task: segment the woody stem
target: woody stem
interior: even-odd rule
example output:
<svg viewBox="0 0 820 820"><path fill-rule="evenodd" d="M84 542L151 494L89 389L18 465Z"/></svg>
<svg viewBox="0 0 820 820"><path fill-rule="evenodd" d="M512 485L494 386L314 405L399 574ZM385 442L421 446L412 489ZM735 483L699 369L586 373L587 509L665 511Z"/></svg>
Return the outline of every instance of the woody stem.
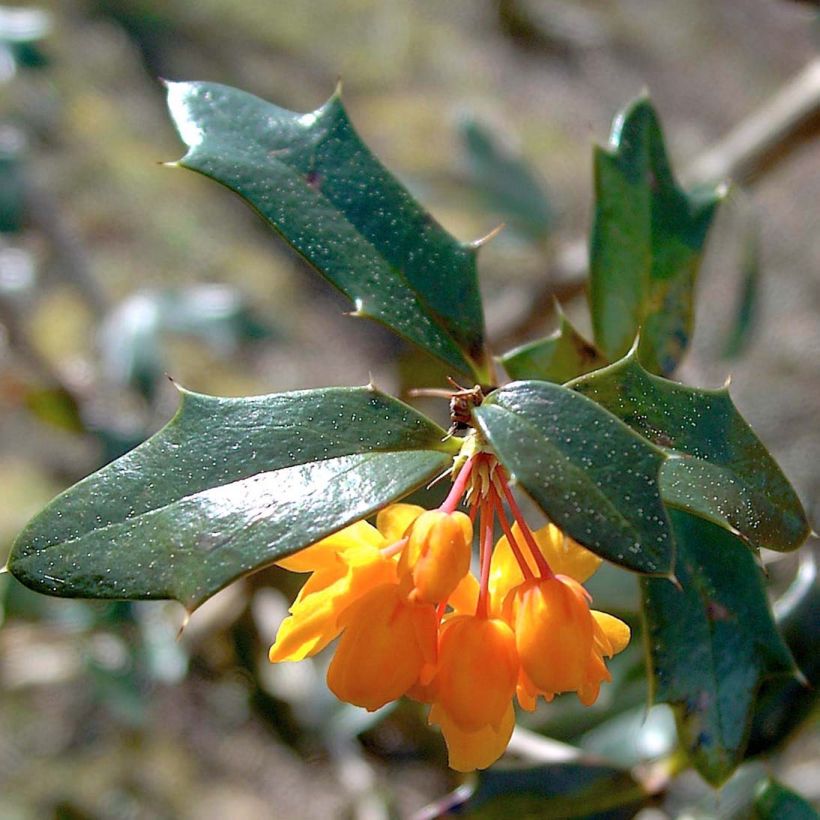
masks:
<svg viewBox="0 0 820 820"><path fill-rule="evenodd" d="M502 502L496 490L493 486L490 491L493 503L495 507L496 515L512 552L521 570L525 580L533 579L533 573L520 548L508 522L505 515Z"/></svg>
<svg viewBox="0 0 820 820"><path fill-rule="evenodd" d="M470 457L462 467L456 478L448 495L439 508L443 512L450 513L454 512L465 492L474 464L475 457Z"/></svg>
<svg viewBox="0 0 820 820"><path fill-rule="evenodd" d="M537 565L540 577L547 579L553 578L554 574L547 560L536 542L532 533L529 528L502 472L498 470L498 478L511 512L520 529Z"/></svg>

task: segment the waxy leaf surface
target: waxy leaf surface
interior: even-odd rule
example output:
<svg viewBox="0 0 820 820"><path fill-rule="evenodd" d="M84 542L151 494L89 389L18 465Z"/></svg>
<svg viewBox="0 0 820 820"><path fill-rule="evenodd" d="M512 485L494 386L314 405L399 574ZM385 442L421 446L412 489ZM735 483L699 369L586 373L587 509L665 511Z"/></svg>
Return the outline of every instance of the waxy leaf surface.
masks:
<svg viewBox="0 0 820 820"><path fill-rule="evenodd" d="M15 542L8 566L13 574L30 587L56 596L105 598L175 598L192 609L233 580L308 545L418 487L449 465L454 444L442 442L443 430L407 406L371 388L332 388L249 398L218 398L183 391L180 409L174 419L148 441L60 495L28 525Z"/></svg>
<svg viewBox="0 0 820 820"><path fill-rule="evenodd" d="M245 92L213 83L171 83L168 87L169 108L176 125L189 150L179 164L213 178L241 196L301 254L354 303L356 315L374 318L440 359L455 371L486 381L482 309L477 285L476 248L456 241L410 195L368 150L353 128L337 94L313 113L300 114L285 110Z"/></svg>
<svg viewBox="0 0 820 820"><path fill-rule="evenodd" d="M555 524L584 546L607 559L636 571L659 575L671 573L674 548L658 486L658 474L665 455L595 403L562 386L538 381L514 382L492 393L474 412L477 423L506 469Z"/></svg>
<svg viewBox="0 0 820 820"><path fill-rule="evenodd" d="M572 388L590 398L621 419L648 440L665 449L670 455L661 469L661 486L664 502L688 510L739 533L751 546L790 551L805 542L810 530L804 511L795 492L772 457L736 409L726 389L713 391L693 388L649 374L639 363L633 353L618 363L572 382Z"/></svg>
<svg viewBox="0 0 820 820"><path fill-rule="evenodd" d="M669 511L677 548L675 572L681 588L665 579L643 578L642 582L654 700L668 703L675 709L679 735L697 770L710 782L718 786L728 778L742 759L758 687L765 677L776 674L793 674L797 668L775 625L755 557L737 537L707 521L680 510Z"/></svg>
<svg viewBox="0 0 820 820"><path fill-rule="evenodd" d="M757 789L755 798L753 820L816 820L820 815L814 807L803 797L772 778L767 778Z"/></svg>
<svg viewBox="0 0 820 820"><path fill-rule="evenodd" d="M669 374L674 370L685 351L692 331L694 286L706 236L721 194L714 190L693 195L685 193L676 183L667 156L658 119L650 100L642 96L620 113L614 122L609 147L595 149L595 206L590 253L590 301L596 345L611 361L625 355L641 330L641 359L651 371Z"/></svg>
<svg viewBox="0 0 820 820"><path fill-rule="evenodd" d="M529 343L510 351L502 356L500 360L509 376L514 380L533 379L547 381L561 384L609 364L601 353L577 331L559 308L559 328L546 338Z"/></svg>
<svg viewBox="0 0 820 820"><path fill-rule="evenodd" d="M628 771L611 766L578 761L516 768L499 766L478 773L478 782L474 791L465 801L456 804L463 816L484 820L505 820L509 818L538 818L542 820L569 820L573 818L588 820L629 820L648 800L647 792Z"/></svg>

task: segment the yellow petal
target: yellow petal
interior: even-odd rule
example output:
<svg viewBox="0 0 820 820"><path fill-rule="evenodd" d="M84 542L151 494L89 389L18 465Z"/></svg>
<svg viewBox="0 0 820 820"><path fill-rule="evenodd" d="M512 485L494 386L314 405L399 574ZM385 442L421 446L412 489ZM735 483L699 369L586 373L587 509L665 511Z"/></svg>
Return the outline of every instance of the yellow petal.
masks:
<svg viewBox="0 0 820 820"><path fill-rule="evenodd" d="M624 622L608 613L592 610L591 613L597 626L604 634L610 646L608 647L609 651L602 653L610 657L624 650L630 641L631 633L630 627Z"/></svg>
<svg viewBox="0 0 820 820"><path fill-rule="evenodd" d="M463 731L450 717L440 704L434 703L430 711L429 722L440 726L448 748L450 767L458 771L465 772L487 768L499 759L507 747L515 725L514 709L510 701L497 729L487 725L475 731Z"/></svg>
<svg viewBox="0 0 820 820"><path fill-rule="evenodd" d="M386 545L382 537L376 528L364 521L358 521L353 524L321 540L310 546L276 562L277 566L295 572L308 572L326 567L332 563L338 553L356 547L368 546L377 549Z"/></svg>
<svg viewBox="0 0 820 820"><path fill-rule="evenodd" d="M403 538L407 530L417 517L425 511L423 507L404 503L396 503L383 509L377 514L376 527L384 541L384 545L395 543Z"/></svg>

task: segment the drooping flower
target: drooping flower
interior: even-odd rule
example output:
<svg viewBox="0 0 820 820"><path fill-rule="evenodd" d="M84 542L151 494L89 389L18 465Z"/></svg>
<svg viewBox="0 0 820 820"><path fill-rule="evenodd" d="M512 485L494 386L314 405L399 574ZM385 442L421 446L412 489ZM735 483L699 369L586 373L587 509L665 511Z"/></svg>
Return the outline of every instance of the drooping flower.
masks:
<svg viewBox="0 0 820 820"><path fill-rule="evenodd" d="M373 710L404 695L431 705L429 723L440 726L448 748L450 765L461 772L487 767L502 755L514 728L513 696L525 709L533 709L539 696L551 700L556 693L574 691L586 706L597 700L601 683L612 678L603 660L622 650L629 642L629 628L615 617L589 609L590 598L581 585L602 562L551 524L533 532L528 528L495 456L473 442L465 459L457 459L452 490L437 510L426 511L412 505L394 504L379 513L375 528L361 521L279 563L287 569L313 573L295 601L270 653L272 660L295 660L312 655L341 634L328 674L328 686L342 700ZM469 572L474 520L479 533L479 577ZM469 517L455 509L466 496L472 508ZM494 520L498 521L505 535L493 546ZM505 503L514 523L508 522Z"/></svg>
<svg viewBox="0 0 820 820"><path fill-rule="evenodd" d="M283 621L269 655L271 662L300 660L317 653L338 636L341 630L338 618L351 604L378 585L397 581L396 560L384 552L391 544L400 540L404 532L424 510L414 505L395 504L379 512L376 528L361 520L289 557L276 563L291 571L312 573L291 607L290 616Z"/></svg>

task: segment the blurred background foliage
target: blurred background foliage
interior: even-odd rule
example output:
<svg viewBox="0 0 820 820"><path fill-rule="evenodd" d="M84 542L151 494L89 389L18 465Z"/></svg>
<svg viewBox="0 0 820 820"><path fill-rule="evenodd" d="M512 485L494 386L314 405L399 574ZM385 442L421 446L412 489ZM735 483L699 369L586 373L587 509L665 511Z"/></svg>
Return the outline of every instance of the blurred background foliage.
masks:
<svg viewBox="0 0 820 820"><path fill-rule="evenodd" d="M742 121L765 107L815 56L819 25L812 4L775 0L618 1L514 0L264 2L260 0L57 0L0 10L0 557L24 522L57 492L141 441L172 415L177 397L166 375L196 391L238 395L374 381L398 395L410 384L440 384L442 371L377 326L344 317L348 306L235 199L194 175L161 167L183 153L167 116L159 78L213 80L237 86L294 110L309 111L327 99L340 75L349 112L367 143L454 235L467 241L507 224L480 257L490 338L497 353L555 328L554 297L578 327L588 329L583 300L590 207L592 142L605 142L613 113L647 86L663 118L671 154L690 182L710 182L709 152ZM271 668L265 654L299 580L272 569L234 585L201 608L177 639L183 616L175 604L69 602L37 596L0 576L0 818L407 817L460 784L445 766L443 745L410 702L372 715L336 702L325 690L323 660ZM816 227L817 96L789 138L750 164L729 166L737 183L714 232L701 276L697 333L681 377L698 386L717 386L732 372L734 401L784 467L817 522L820 493L820 443L816 423L820 391L820 245ZM582 776L567 766L552 780L570 791L635 789L626 771L674 752L674 728L666 706L649 710L639 641L612 664L614 680L591 710L567 696L529 716L511 751L531 763L552 764L590 754L602 765ZM811 728L815 697L797 687L792 722L767 712L753 728L751 750L766 756L741 768L719 798L691 772L628 804L619 817L748 817L762 771L816 801L820 738ZM794 625L817 622L817 583L810 559L768 555L773 597L794 586L777 613L807 676L816 681L816 635ZM630 574L607 567L591 586L598 605L636 623L637 587ZM505 816L489 776L471 799L475 817ZM762 788L756 809L761 817L783 805L784 786L773 780ZM566 802L547 815L538 794L519 816L567 816ZM783 703L774 684L761 694L762 705ZM786 729L800 732L785 751L779 751ZM441 417L442 407L426 399L423 409Z"/></svg>

